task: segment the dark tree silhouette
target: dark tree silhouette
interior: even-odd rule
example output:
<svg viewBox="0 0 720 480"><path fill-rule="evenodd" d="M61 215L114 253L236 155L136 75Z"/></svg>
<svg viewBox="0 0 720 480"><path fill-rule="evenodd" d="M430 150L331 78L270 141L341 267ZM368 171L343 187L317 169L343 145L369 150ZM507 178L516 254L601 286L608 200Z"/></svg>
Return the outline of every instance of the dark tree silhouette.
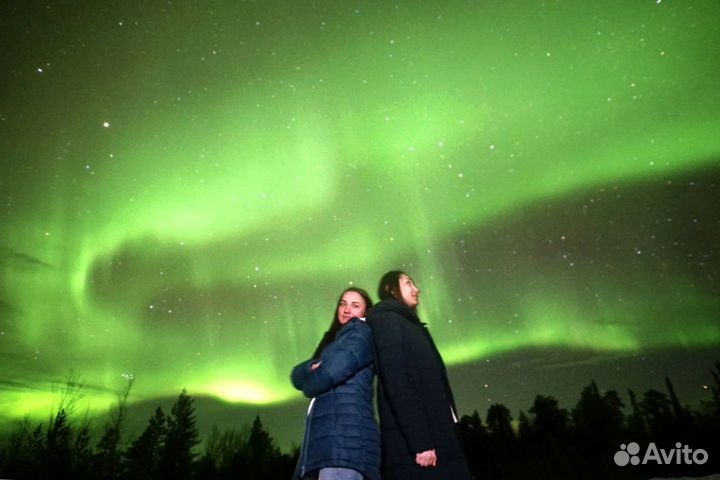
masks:
<svg viewBox="0 0 720 480"><path fill-rule="evenodd" d="M484 455L472 455L472 452L486 452L488 444L488 434L477 411L475 409L471 415L463 415L460 420L460 430L469 464L471 470L476 472L486 474L489 467L488 458Z"/></svg>
<svg viewBox="0 0 720 480"><path fill-rule="evenodd" d="M639 404L640 411L644 419L648 429L649 436L657 441L663 443L672 441L674 421L671 404L669 400L665 394L655 389L650 389L644 395L643 399Z"/></svg>
<svg viewBox="0 0 720 480"><path fill-rule="evenodd" d="M238 456L247 458L248 454L247 450L249 434L249 428L245 431L241 431L230 429L221 432L217 425L213 425L206 443L206 452L205 457L211 461L214 467L220 471L229 471Z"/></svg>
<svg viewBox="0 0 720 480"><path fill-rule="evenodd" d="M530 473L534 478L557 478L565 474L561 467L570 467L567 458L571 457L567 447L569 413L565 409L560 408L557 399L551 396L537 395L529 412L532 416L529 423L529 435L523 439L527 455L531 458L532 469Z"/></svg>
<svg viewBox="0 0 720 480"><path fill-rule="evenodd" d="M110 420L105 426L103 435L97 447L97 451L93 459L93 471L97 477L102 480L106 479L111 480L118 478L121 471L121 453L120 445L123 425L127 412L127 400L133 384L134 379L130 378L124 388L118 396L118 401L116 409L110 414Z"/></svg>
<svg viewBox="0 0 720 480"><path fill-rule="evenodd" d="M711 387L712 395L712 404L715 409L715 416L720 418L720 361L715 363L714 368L710 373L713 378L715 382L715 385Z"/></svg>
<svg viewBox="0 0 720 480"><path fill-rule="evenodd" d="M707 408L707 413L701 416L704 424L716 431L720 431L720 361L714 364L714 369L711 369L710 373L713 378L715 385L708 386L711 392L711 399L702 403Z"/></svg>
<svg viewBox="0 0 720 480"><path fill-rule="evenodd" d="M184 389L171 409L171 414L167 419L167 425L164 448L160 463L160 469L163 478L175 480L191 479L192 464L196 454L192 449L200 442L195 418L192 398Z"/></svg>
<svg viewBox="0 0 720 480"><path fill-rule="evenodd" d="M503 440L509 440L514 439L514 432L512 426L512 416L509 409L505 406L501 404L493 404L488 410L486 418L487 427L494 441Z"/></svg>
<svg viewBox="0 0 720 480"><path fill-rule="evenodd" d="M521 454L519 447L518 440L512 427L512 416L509 409L505 406L501 404L495 404L489 407L486 417L486 421L489 431L489 443L485 450L490 461L490 466L487 478L493 479L510 475L515 468Z"/></svg>
<svg viewBox="0 0 720 480"><path fill-rule="evenodd" d="M477 480L545 479L552 480L596 480L603 479L632 480L651 477L681 477L705 475L719 471L715 457L720 418L720 361L711 372L715 385L707 385L708 396L699 412L681 403L669 378L665 379L667 393L650 389L639 402L633 391L629 391L631 411L625 418L621 397L614 391L602 392L594 381L584 387L570 415L552 396L537 395L527 414L520 410L516 430L509 410L499 403L489 407L484 424L477 410L461 418L460 429L471 468ZM76 382L71 382L50 421L33 429L29 417L10 435L6 447L0 450L0 478L51 480L65 478L123 480L135 479L270 480L291 478L299 453L298 447L288 454L280 452L258 416L242 431L212 429L203 456L198 459L194 449L199 441L192 398L183 390L168 416L159 407L150 418L146 430L123 451L121 429L125 413L126 389L94 449L90 445L90 425L88 421L76 426L72 413L77 399ZM687 464L676 461L671 464L644 465L640 468L622 468L612 461L621 445L637 441L643 447L652 442L669 452L680 443L707 450L710 455L706 464Z"/></svg>
<svg viewBox="0 0 720 480"><path fill-rule="evenodd" d="M672 408L672 414L674 418L673 423L673 436L676 441L687 441L693 437L695 426L695 420L689 408L682 406L681 402L676 393L673 385L669 377L665 376L665 381Z"/></svg>
<svg viewBox="0 0 720 480"><path fill-rule="evenodd" d="M531 429L530 419L525 412L521 410L518 416L518 437L523 440L527 440L532 436Z"/></svg>
<svg viewBox="0 0 720 480"><path fill-rule="evenodd" d="M259 416L256 416L251 428L247 446L247 468L248 478L258 480L265 478L269 478L273 460L277 457L279 453L273 444L273 440L263 426Z"/></svg>
<svg viewBox="0 0 720 480"><path fill-rule="evenodd" d="M569 415L567 410L560 408L556 398L549 396L537 395L533 404L529 411L534 417L531 430L535 434L544 439L551 438L557 439L562 437L566 432L568 424Z"/></svg>
<svg viewBox="0 0 720 480"><path fill-rule="evenodd" d="M60 409L51 423L46 435L45 458L47 466L53 477L60 478L69 478L72 472L71 439L72 433L66 413L64 409Z"/></svg>
<svg viewBox="0 0 720 480"><path fill-rule="evenodd" d="M129 479L148 480L158 478L160 471L160 465L162 450L165 444L166 426L165 427L166 418L162 408L158 407L153 415L149 420L148 425L142 434L132 443L123 456L123 478Z"/></svg>
<svg viewBox="0 0 720 480"><path fill-rule="evenodd" d="M3 449L2 460L0 464L0 474L6 476L10 476L18 471L20 465L25 465L29 462L31 458L28 446L30 433L30 421L27 415L18 428L11 433L7 442L7 446Z"/></svg>
<svg viewBox="0 0 720 480"><path fill-rule="evenodd" d="M100 479L105 479L110 480L115 478L119 475L120 467L121 452L119 447L120 439L120 432L116 427L108 425L105 430L101 439L97 446L97 449L93 459L93 470Z"/></svg>
<svg viewBox="0 0 720 480"><path fill-rule="evenodd" d="M576 405L572 410L572 431L573 447L576 452L575 457L581 457L585 464L592 465L594 472L598 473L602 472L609 478L613 477L615 465L608 461L620 445L624 421L622 410L623 405L616 391L608 391L603 396L594 380L583 389Z"/></svg>
<svg viewBox="0 0 720 480"><path fill-rule="evenodd" d="M633 390L628 390L628 394L631 402L632 410L631 414L627 417L626 424L627 437L628 441L631 441L645 443L648 437L648 431L646 423L635 394Z"/></svg>
<svg viewBox="0 0 720 480"><path fill-rule="evenodd" d="M623 405L619 397L615 391L609 391L602 396L596 384L593 380L590 385L586 386L582 391L579 400L572 412L572 420L576 431L577 439L593 448L604 447L609 443L614 445L618 439L617 437L623 426L623 415L622 411Z"/></svg>
<svg viewBox="0 0 720 480"><path fill-rule="evenodd" d="M72 455L73 463L73 478L79 480L95 478L92 474L92 452L90 446L90 425L87 421L78 431L74 442Z"/></svg>

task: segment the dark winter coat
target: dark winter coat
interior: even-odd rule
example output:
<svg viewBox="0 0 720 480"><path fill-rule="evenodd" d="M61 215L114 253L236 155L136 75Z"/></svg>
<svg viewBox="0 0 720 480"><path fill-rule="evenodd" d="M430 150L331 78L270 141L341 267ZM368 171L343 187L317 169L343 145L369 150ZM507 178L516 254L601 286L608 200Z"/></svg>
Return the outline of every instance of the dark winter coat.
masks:
<svg viewBox="0 0 720 480"><path fill-rule="evenodd" d="M468 468L458 430L453 414L456 410L444 363L427 329L412 310L403 303L394 299L386 299L372 308L367 318L373 334L376 366L378 377L378 404L382 444L382 472L384 480L440 479L447 480L463 480L473 478ZM436 467L421 467L415 463L416 454L432 449L436 451L437 463Z"/></svg>
<svg viewBox="0 0 720 480"><path fill-rule="evenodd" d="M306 429L295 478L300 478L323 467L342 467L355 469L371 480L379 480L380 455L379 432L374 416L372 400L373 366L372 336L369 327L364 321L353 317L339 332L334 340L322 352L320 366L312 372L311 365L317 361L312 359L301 363L294 368L291 375L293 385L307 396L316 397L306 420Z"/></svg>

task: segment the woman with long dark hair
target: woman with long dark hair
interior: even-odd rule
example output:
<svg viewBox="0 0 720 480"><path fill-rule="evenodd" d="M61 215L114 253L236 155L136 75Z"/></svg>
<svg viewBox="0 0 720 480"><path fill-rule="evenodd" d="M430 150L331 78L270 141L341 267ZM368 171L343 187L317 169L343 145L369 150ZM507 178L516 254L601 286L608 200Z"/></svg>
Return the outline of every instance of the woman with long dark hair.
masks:
<svg viewBox="0 0 720 480"><path fill-rule="evenodd" d="M410 276L403 271L389 271L381 278L378 293L381 300L368 314L368 322L373 334L377 375L378 404L382 444L383 480L471 480L472 476L467 465L457 423L459 419L443 360L425 324L420 321L416 313L420 291Z"/></svg>
<svg viewBox="0 0 720 480"><path fill-rule="evenodd" d="M366 311L372 306L372 301L365 290L352 287L343 291L337 303L329 329L323 336L312 357L293 368L291 376L293 385L311 399L307 417L304 439L294 479L343 480L380 480L380 449L378 428L374 418L372 402L373 362L372 334L364 319Z"/></svg>

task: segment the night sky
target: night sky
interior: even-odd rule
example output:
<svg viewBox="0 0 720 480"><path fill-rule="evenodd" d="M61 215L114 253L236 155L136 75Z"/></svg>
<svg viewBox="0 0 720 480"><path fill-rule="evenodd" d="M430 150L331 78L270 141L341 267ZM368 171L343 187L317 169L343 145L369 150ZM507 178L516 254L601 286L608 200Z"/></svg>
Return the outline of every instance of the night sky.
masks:
<svg viewBox="0 0 720 480"><path fill-rule="evenodd" d="M529 409L536 394L554 395L569 409L593 377L602 389L634 390L662 389L669 373L683 402L694 404L709 397L710 367L720 356L720 2L708 1L293 1L219 2L3 2L0 15L0 430L29 414L44 421L57 401L59 386L73 370L86 385L83 404L90 415L102 415L131 377L131 423L141 429L155 404L171 402L184 387L195 397L200 428L241 426L259 412L282 447L300 443L306 401L288 382L291 367L309 356L329 323L339 291L351 284L374 292L381 273L398 268L409 272L422 290L419 314L428 325L449 368L461 415L500 401L516 412Z"/></svg>

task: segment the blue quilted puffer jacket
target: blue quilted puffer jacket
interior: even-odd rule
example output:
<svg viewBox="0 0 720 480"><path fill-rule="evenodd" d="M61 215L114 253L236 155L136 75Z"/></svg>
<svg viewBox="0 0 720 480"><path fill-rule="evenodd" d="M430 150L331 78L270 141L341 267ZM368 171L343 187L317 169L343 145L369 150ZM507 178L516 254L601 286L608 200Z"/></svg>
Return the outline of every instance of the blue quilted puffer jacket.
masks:
<svg viewBox="0 0 720 480"><path fill-rule="evenodd" d="M312 372L313 359L302 362L293 369L291 376L293 385L307 396L314 399L307 417L304 439L294 479L299 479L324 467L341 467L355 469L371 480L380 480L380 438L373 411L373 351L371 330L364 321L353 317L339 332L334 340L322 352L320 366Z"/></svg>

